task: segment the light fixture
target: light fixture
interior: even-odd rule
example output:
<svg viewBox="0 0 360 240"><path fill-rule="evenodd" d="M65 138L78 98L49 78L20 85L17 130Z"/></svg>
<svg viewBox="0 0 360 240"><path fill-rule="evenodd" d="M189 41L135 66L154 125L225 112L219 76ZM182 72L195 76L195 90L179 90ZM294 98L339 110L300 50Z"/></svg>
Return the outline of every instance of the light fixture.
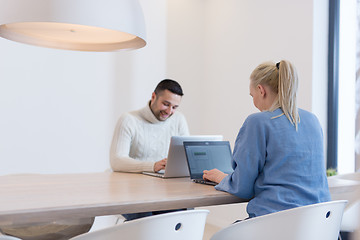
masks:
<svg viewBox="0 0 360 240"><path fill-rule="evenodd" d="M146 46L145 35L145 25L141 7L138 0L0 0L0 36L7 39L15 41L39 46L62 49L85 51L115 51L123 49L136 49Z"/></svg>

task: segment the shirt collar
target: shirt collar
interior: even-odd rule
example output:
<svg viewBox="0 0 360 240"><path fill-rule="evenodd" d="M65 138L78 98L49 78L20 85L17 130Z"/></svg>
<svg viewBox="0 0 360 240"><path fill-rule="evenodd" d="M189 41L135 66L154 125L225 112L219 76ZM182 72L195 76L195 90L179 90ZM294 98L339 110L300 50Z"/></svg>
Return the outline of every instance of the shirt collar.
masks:
<svg viewBox="0 0 360 240"><path fill-rule="evenodd" d="M154 124L156 123L160 123L163 121L159 121L155 116L152 111L150 107L150 100L147 105L143 108L140 110L142 115L144 118L145 119L149 122Z"/></svg>

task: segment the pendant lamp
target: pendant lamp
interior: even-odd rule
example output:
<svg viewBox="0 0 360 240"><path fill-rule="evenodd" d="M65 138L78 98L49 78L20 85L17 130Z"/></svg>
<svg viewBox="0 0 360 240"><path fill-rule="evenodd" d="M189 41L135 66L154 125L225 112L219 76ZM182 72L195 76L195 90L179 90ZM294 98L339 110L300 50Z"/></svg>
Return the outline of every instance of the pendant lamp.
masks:
<svg viewBox="0 0 360 240"><path fill-rule="evenodd" d="M146 46L145 35L145 27L144 18L141 7L138 0L0 0L0 37L19 42L39 46L61 49L84 51L116 51L124 49L137 49Z"/></svg>

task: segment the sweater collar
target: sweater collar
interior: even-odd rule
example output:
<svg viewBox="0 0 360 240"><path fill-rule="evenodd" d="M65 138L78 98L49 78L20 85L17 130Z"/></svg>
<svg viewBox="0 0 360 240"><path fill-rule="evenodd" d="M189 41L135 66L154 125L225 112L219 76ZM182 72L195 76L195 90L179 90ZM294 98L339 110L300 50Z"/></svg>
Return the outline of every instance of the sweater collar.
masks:
<svg viewBox="0 0 360 240"><path fill-rule="evenodd" d="M152 111L150 107L150 100L147 105L143 108L140 110L142 115L144 118L145 119L149 122L154 124L158 123L162 123L162 121L159 121L155 116Z"/></svg>

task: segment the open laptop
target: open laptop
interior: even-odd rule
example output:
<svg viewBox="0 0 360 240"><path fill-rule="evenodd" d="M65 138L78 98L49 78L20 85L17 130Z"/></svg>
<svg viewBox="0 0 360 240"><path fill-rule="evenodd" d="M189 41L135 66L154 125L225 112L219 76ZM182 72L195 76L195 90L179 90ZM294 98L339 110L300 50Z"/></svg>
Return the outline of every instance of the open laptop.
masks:
<svg viewBox="0 0 360 240"><path fill-rule="evenodd" d="M221 141L224 137L221 135L194 135L192 136L175 136L171 137L169 149L166 166L164 170L157 172L143 172L143 174L164 178L185 177L189 177L189 167L188 169L183 143L185 141Z"/></svg>
<svg viewBox="0 0 360 240"><path fill-rule="evenodd" d="M217 185L217 183L203 179L203 170L210 170L215 168L223 172L228 174L234 171L231 166L232 154L229 142L227 141L202 141L198 142L188 141L184 141L184 146L186 154L189 169L190 177L194 182L212 185Z"/></svg>

